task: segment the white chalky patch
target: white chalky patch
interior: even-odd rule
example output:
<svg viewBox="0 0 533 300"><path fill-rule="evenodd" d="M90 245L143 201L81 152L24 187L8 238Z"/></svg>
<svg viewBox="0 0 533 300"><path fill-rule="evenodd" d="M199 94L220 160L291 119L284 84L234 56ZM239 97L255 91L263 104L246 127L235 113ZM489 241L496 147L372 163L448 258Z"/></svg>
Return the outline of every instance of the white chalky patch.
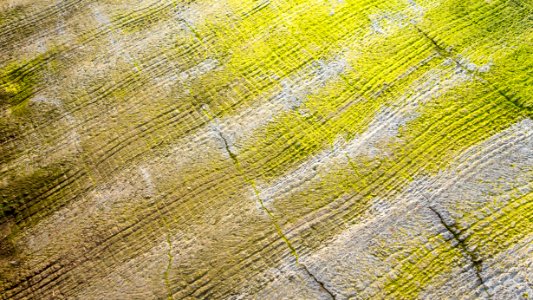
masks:
<svg viewBox="0 0 533 300"><path fill-rule="evenodd" d="M206 74L211 71L216 69L219 64L218 60L214 59L208 58L197 65L187 70L183 71L179 74L179 80L183 82L190 79L194 79Z"/></svg>
<svg viewBox="0 0 533 300"><path fill-rule="evenodd" d="M140 70L136 64L135 61L129 52L125 50L120 40L116 36L120 36L121 33L119 29L114 29L112 24L108 16L97 6L91 6L92 11L95 18L99 24L103 27L110 29L109 35L109 40L115 54L120 54L120 56L125 58L133 67L138 73Z"/></svg>
<svg viewBox="0 0 533 300"><path fill-rule="evenodd" d="M154 195L155 191L155 186L153 182L151 174L149 171L146 167L139 167L140 174L141 174L144 181L146 185L146 188L145 197L150 197Z"/></svg>
<svg viewBox="0 0 533 300"><path fill-rule="evenodd" d="M274 119L274 117L292 109L298 109L305 100L308 95L315 93L322 87L330 81L335 79L349 68L348 62L343 58L339 57L329 61L320 60L316 61L297 74L290 78L281 80L282 91L272 98L265 102L255 107L247 107L234 115L216 121L217 129L223 134L234 154L239 152L239 144L256 130Z"/></svg>

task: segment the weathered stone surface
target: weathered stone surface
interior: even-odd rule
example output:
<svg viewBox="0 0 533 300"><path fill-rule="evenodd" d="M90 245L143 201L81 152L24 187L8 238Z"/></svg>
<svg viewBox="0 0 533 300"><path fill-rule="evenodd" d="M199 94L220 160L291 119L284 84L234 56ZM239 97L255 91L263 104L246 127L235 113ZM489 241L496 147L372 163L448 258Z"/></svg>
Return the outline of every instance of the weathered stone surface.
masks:
<svg viewBox="0 0 533 300"><path fill-rule="evenodd" d="M496 0L292 1L69 0L47 1L6 0L0 3L0 290L1 299L517 299L533 299L533 110L531 72L532 4L527 1Z"/></svg>

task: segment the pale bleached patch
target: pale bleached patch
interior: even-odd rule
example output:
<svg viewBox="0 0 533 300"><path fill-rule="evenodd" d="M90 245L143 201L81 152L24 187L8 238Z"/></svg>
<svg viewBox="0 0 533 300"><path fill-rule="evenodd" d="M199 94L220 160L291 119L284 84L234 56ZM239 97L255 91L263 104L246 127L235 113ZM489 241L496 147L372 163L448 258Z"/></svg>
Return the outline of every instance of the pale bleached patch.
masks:
<svg viewBox="0 0 533 300"><path fill-rule="evenodd" d="M120 29L115 29L109 18L105 12L98 6L93 5L91 7L95 20L103 27L109 30L108 38L112 48L111 53L115 54L116 57L118 53L120 56L125 58L133 67L138 73L140 70L131 54L127 51L122 42Z"/></svg>
<svg viewBox="0 0 533 300"><path fill-rule="evenodd" d="M151 173L147 167L139 167L139 170L141 175L143 179L146 184L146 190L144 194L145 197L151 197L155 195L156 189L155 185L152 179Z"/></svg>
<svg viewBox="0 0 533 300"><path fill-rule="evenodd" d="M238 299L248 299L252 298L259 299L310 299L326 299L330 298L320 288L317 283L310 278L303 269L295 264L293 259L285 259L279 267L268 269L257 278L261 278L263 283L268 282L265 286L257 287L246 287L240 290ZM253 285L253 278L249 283Z"/></svg>
<svg viewBox="0 0 533 300"><path fill-rule="evenodd" d="M332 16L336 13L336 9L339 7L341 7L347 2L344 0L328 0L328 3L329 1L331 7L330 8L329 15Z"/></svg>
<svg viewBox="0 0 533 300"><path fill-rule="evenodd" d="M405 27L411 23L415 23L417 22L409 18L409 16L401 12L381 12L383 13L369 15L369 18L371 22L370 26L372 31L381 35L389 35Z"/></svg>
<svg viewBox="0 0 533 300"><path fill-rule="evenodd" d="M312 63L296 74L288 78L280 79L281 87L281 91L270 98L266 101L256 106L245 107L235 114L227 117L213 120L213 125L225 138L231 151L238 154L240 149L239 145L247 138L251 137L255 130L271 122L275 117L287 111L299 109L300 105L305 101L307 96L315 93L329 82L338 78L338 76L350 68L346 60L341 57L336 57L330 61L318 60Z"/></svg>
<svg viewBox="0 0 533 300"><path fill-rule="evenodd" d="M181 82L183 82L189 79L194 79L198 78L203 75L204 75L211 71L216 69L219 65L219 63L216 59L208 58L201 62L197 65L187 70L180 72L178 77Z"/></svg>
<svg viewBox="0 0 533 300"><path fill-rule="evenodd" d="M487 282L488 289L490 294L496 295L502 299L518 299L533 295L533 280L531 276L533 273L533 264L531 260L533 252L533 234L530 233L525 239L519 242L514 246L507 250L484 262L490 266L487 271L485 277L490 278Z"/></svg>
<svg viewBox="0 0 533 300"><path fill-rule="evenodd" d="M469 71L474 72L483 73L487 73L493 65L493 62L494 61L490 60L486 63L482 65L478 65L472 62L471 61L471 60L466 57L460 56L460 54L457 58L458 63L460 64Z"/></svg>
<svg viewBox="0 0 533 300"><path fill-rule="evenodd" d="M56 98L50 98L38 95L38 96L31 98L31 102L39 104L47 104L55 107L56 108L62 113L63 117L67 123L71 125L76 123L76 119L74 118L72 114L65 109L62 101Z"/></svg>

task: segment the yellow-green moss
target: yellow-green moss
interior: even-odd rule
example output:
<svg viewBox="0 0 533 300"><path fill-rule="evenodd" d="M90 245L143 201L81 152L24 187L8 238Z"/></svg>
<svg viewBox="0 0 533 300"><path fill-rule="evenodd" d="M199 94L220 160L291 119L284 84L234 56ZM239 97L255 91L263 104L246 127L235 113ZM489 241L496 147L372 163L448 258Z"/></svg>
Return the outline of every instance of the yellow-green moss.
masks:
<svg viewBox="0 0 533 300"><path fill-rule="evenodd" d="M55 49L37 56L30 60L10 64L0 70L0 106L5 109L9 108L11 112L18 113L23 111L31 97L36 93L43 69L53 72L57 65L52 59L58 51Z"/></svg>

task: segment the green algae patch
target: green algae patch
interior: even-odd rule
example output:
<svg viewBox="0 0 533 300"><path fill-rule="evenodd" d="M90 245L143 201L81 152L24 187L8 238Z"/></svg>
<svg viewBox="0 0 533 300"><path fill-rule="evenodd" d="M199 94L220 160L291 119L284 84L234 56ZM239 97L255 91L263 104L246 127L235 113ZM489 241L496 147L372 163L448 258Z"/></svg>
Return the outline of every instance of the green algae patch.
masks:
<svg viewBox="0 0 533 300"><path fill-rule="evenodd" d="M426 244L433 244L440 239L439 245L430 247L423 245L416 247L410 244L407 250L410 255L403 260L393 273L394 277L389 278L385 285L386 294L395 298L410 299L418 298L420 292L430 285L434 288L445 283L435 280L442 275L449 274L453 268L458 268L463 264L477 270L477 264L482 267L486 259L491 259L518 244L533 228L533 219L531 218L533 209L533 192L511 199L504 207L493 207L492 202L476 211L470 212L456 221L472 223L467 229L458 227L459 243L456 239L442 240L439 236L431 238ZM475 255L475 261L469 261L467 255ZM458 243L464 245L465 250L461 251L458 247ZM483 217L478 217L487 212L492 212ZM475 249L467 253L468 249Z"/></svg>
<svg viewBox="0 0 533 300"><path fill-rule="evenodd" d="M65 164L59 163L54 164L38 169L26 175L22 175L9 181L8 178L8 185L1 188L0 190L0 194L2 201L0 208L0 218L5 218L9 216L18 217L22 211L26 210L30 201L34 201L54 187L59 182L60 182L64 174L68 171L68 167Z"/></svg>
<svg viewBox="0 0 533 300"><path fill-rule="evenodd" d="M527 237L527 234L533 231L533 193L531 192L525 194L513 196L504 206L494 205L493 202L475 211L467 213L460 221L472 224L467 228L462 228L462 231L465 236L464 242L469 245L473 245L483 258L491 258L519 243L519 241Z"/></svg>
<svg viewBox="0 0 533 300"><path fill-rule="evenodd" d="M11 22L22 19L24 15L24 9L25 7L21 5L17 5L13 7L6 10L0 11L0 26L11 23Z"/></svg>
<svg viewBox="0 0 533 300"><path fill-rule="evenodd" d="M0 141L2 144L15 140L20 136L21 132L21 124L20 123L13 120L13 118L6 116L2 116L0 119ZM0 161L4 161L5 158L3 154L1 157L0 155Z"/></svg>
<svg viewBox="0 0 533 300"><path fill-rule="evenodd" d="M350 140L364 131L380 109L393 104L399 100L395 96L402 95L416 76L411 76L427 71L427 65L435 65L428 59L432 54L429 42L424 40L412 29L405 29L390 37L405 42L386 47L380 43L372 47L367 53L351 58L348 62L348 71L328 80L320 90L298 99L303 103L279 115L271 122L257 132L254 139L246 142L243 153L244 161L250 164L247 168L257 176L267 180L281 174L332 144L341 137ZM388 64L382 68L373 67L377 61L371 58L375 55L374 50L391 57ZM406 49L413 44L418 44L422 46L420 51L407 54ZM386 75L387 81L379 83L376 78ZM366 67L369 71L362 73L357 71Z"/></svg>
<svg viewBox="0 0 533 300"><path fill-rule="evenodd" d="M30 60L18 63L13 63L0 70L0 107L7 108L13 113L19 115L23 113L27 106L30 99L38 91L40 80L44 70L53 72L57 64L53 59L56 54L55 50L40 55Z"/></svg>
<svg viewBox="0 0 533 300"><path fill-rule="evenodd" d="M25 105L29 98L33 95L36 79L34 75L25 73L23 65L12 65L5 68L0 76L1 80L0 101L0 105L7 106L17 109Z"/></svg>
<svg viewBox="0 0 533 300"><path fill-rule="evenodd" d="M460 267L459 263L470 263L463 258L464 254L456 247L452 245L453 240L446 241L442 237L438 236L429 239L425 245L409 245L406 250L410 253L395 267L394 271L386 275L383 292L387 298L402 299L417 299L423 290L430 286L434 287L445 283L437 281L439 277L450 273L456 268ZM435 245L430 247L426 245Z"/></svg>
<svg viewBox="0 0 533 300"><path fill-rule="evenodd" d="M336 8L335 13L331 15L330 6L327 2L317 3L310 8L306 2L289 2L276 5L259 5L254 1L232 3L229 7L242 11L243 16L253 13L253 17L245 17L229 22L222 22L218 19L207 19L204 23L195 25L194 31L207 55L222 62L227 62L222 69L201 80L190 89L194 91L194 97L200 104L208 104L215 115L220 116L227 115L233 111L232 107L252 104L258 98L269 97L280 88L280 83L272 78L289 78L301 69L321 60L326 61L334 60L338 53L336 46L353 53L354 49L360 50L364 45L349 43L352 39L369 37L372 22L367 15L393 9L406 10L405 3L396 1L386 4L372 5L368 2L360 3L342 3ZM399 63L404 62L410 58L404 54ZM399 45L407 46L405 41ZM413 44L412 40L408 39L408 43ZM385 53L381 52L382 57L386 57ZM339 22L343 23L342 27L338 26ZM305 13L297 14L305 9Z"/></svg>
<svg viewBox="0 0 533 300"><path fill-rule="evenodd" d="M383 157L359 157L350 159L354 169L335 166L330 171L320 174L321 181L306 187L306 191L292 194L285 199L276 199L274 204L276 212L289 224L294 222L306 215L335 202L347 203L335 210L329 218L314 226L313 240L302 242L312 248L319 245L314 242L327 240L338 227L338 223L351 223L364 212L376 197L386 198L392 197L414 179L420 176L436 174L451 163L452 159L470 147L479 143L524 118L524 111L481 82L475 80L456 88L418 108L418 117L401 126L397 139L383 146L390 154Z"/></svg>
<svg viewBox="0 0 533 300"><path fill-rule="evenodd" d="M533 107L531 96L533 89L532 79L529 73L533 65L531 38L532 40L533 34L529 29L533 24L531 17L531 8L526 4L519 1L466 1L453 0L449 1L442 1L436 8L429 11L425 16L420 26L428 31L429 35L434 37L441 44L467 69L489 82L519 105L527 109L530 115Z"/></svg>
<svg viewBox="0 0 533 300"><path fill-rule="evenodd" d="M483 140L515 123L524 117L523 111L508 101L496 92L486 88L479 82L474 82L472 88L457 89L447 95L439 101L432 102L421 108L419 117L403 126L400 131L400 138L409 142L397 144L395 154L403 162L413 166L420 165L425 165L425 169L434 173L446 166L449 162L446 157L453 157L465 149ZM405 168L398 171L400 176L405 172L412 172L413 168Z"/></svg>

